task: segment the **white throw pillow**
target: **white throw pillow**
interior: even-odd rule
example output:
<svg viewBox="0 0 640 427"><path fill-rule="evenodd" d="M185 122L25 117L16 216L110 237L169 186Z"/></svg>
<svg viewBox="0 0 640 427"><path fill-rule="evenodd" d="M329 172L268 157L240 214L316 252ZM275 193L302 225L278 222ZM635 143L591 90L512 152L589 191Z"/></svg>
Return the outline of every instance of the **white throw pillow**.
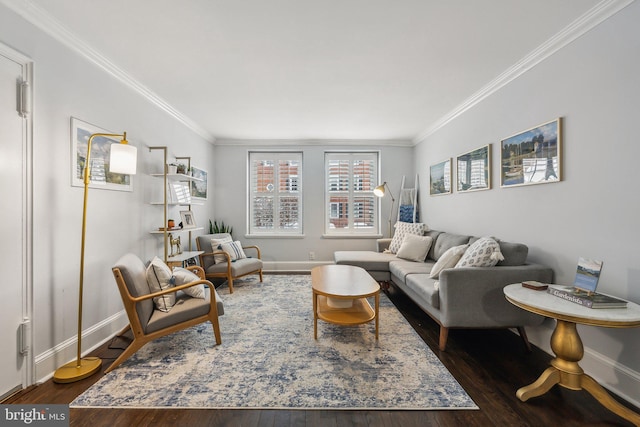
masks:
<svg viewBox="0 0 640 427"><path fill-rule="evenodd" d="M223 243L219 246L221 246L221 250L229 254L231 261L247 258L243 250L241 243L237 241L227 243Z"/></svg>
<svg viewBox="0 0 640 427"><path fill-rule="evenodd" d="M412 234L406 234L402 243L396 255L400 258L418 262L424 262L433 240L433 238L429 236L420 236Z"/></svg>
<svg viewBox="0 0 640 427"><path fill-rule="evenodd" d="M213 252L220 251L223 249L219 246L223 243L227 243L232 242L232 236L228 236L223 238L217 239L211 239L211 243L212 249ZM222 263L226 262L226 257L222 254L215 254L214 257L214 263Z"/></svg>
<svg viewBox="0 0 640 427"><path fill-rule="evenodd" d="M456 268L463 267L491 267L496 265L500 261L504 259L500 249L499 243L491 237L482 237L475 242L467 249L462 257L455 266Z"/></svg>
<svg viewBox="0 0 640 427"><path fill-rule="evenodd" d="M455 246L450 248L442 254L435 264L434 264L430 273L430 278L435 279L439 278L439 275L442 270L455 267L457 263L463 255L469 246L468 244L463 244L465 245Z"/></svg>
<svg viewBox="0 0 640 427"><path fill-rule="evenodd" d="M177 286L193 282L200 280L199 276L192 272L187 269L180 267L178 267L173 270L174 285ZM205 299L205 284L200 284L181 290L186 294L194 298Z"/></svg>
<svg viewBox="0 0 640 427"><path fill-rule="evenodd" d="M397 222L394 227L395 227L395 232L389 247L389 252L396 254L400 248L406 234L411 234L421 236L427 231L428 231L428 227L423 223L415 223Z"/></svg>
<svg viewBox="0 0 640 427"><path fill-rule="evenodd" d="M156 255L147 268L146 272L146 276L151 292L156 292L174 287L172 279L172 274L171 269L160 259ZM166 295L152 298L157 309L164 312L169 312L175 303L176 299L175 293L165 294Z"/></svg>

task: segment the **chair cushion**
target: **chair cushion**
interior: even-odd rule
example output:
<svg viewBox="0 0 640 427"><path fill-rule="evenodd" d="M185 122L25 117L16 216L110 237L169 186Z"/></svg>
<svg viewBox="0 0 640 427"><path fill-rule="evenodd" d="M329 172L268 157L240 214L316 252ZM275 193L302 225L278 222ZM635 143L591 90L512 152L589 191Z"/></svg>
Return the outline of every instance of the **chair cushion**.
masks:
<svg viewBox="0 0 640 427"><path fill-rule="evenodd" d="M212 247L212 239L223 239L227 241L232 241L231 235L228 233L218 233L214 234L201 235L196 236L196 241L198 249L207 253L211 253L215 251L219 243ZM206 270L207 267L215 263L214 257L209 256L204 258L202 267ZM220 261L222 262L226 261L225 255L221 255L223 259Z"/></svg>
<svg viewBox="0 0 640 427"><path fill-rule="evenodd" d="M123 256L115 263L114 267L119 269L129 292L132 296L137 297L151 293L146 276L146 269L144 263L135 255L130 253ZM136 304L136 311L143 328L145 328L154 310L154 303L150 300L144 300Z"/></svg>
<svg viewBox="0 0 640 427"><path fill-rule="evenodd" d="M207 290L205 299L193 298L183 294L177 299L175 304L169 313L158 310L154 310L152 315L145 329L145 333L148 334L165 328L194 318L208 314L210 309L210 294Z"/></svg>
<svg viewBox="0 0 640 427"><path fill-rule="evenodd" d="M231 273L232 277L238 277L259 270L263 268L263 264L261 260L256 258L245 258L243 259L237 260L231 263ZM227 263L222 263L216 264L210 266L205 270L207 274L215 274L222 275L226 274L227 268Z"/></svg>

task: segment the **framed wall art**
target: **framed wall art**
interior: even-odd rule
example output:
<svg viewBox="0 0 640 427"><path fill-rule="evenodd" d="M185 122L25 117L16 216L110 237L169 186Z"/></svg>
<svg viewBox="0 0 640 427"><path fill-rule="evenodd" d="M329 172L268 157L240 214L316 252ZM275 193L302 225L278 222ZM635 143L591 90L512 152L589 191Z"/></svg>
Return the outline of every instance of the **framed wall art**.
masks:
<svg viewBox="0 0 640 427"><path fill-rule="evenodd" d="M456 159L456 188L458 192L465 192L491 189L490 173L491 157L491 146L489 144L460 155Z"/></svg>
<svg viewBox="0 0 640 427"><path fill-rule="evenodd" d="M191 181L191 195L194 200L207 200L207 173L205 170L192 166L191 169L193 178L196 178L196 180Z"/></svg>
<svg viewBox="0 0 640 427"><path fill-rule="evenodd" d="M196 228L196 224L194 215L192 211L180 211L181 218L183 230L184 229Z"/></svg>
<svg viewBox="0 0 640 427"><path fill-rule="evenodd" d="M558 119L545 123L502 140L501 145L501 187L507 187L556 182L561 180L562 119Z"/></svg>
<svg viewBox="0 0 640 427"><path fill-rule="evenodd" d="M90 180L89 187L93 188L124 191L132 191L132 176L124 174L117 174L109 172L109 164L110 148L111 144L120 142L118 138L98 137L94 137L92 143L90 161ZM71 117L71 186L84 187L83 174L87 152L87 147L90 136L96 133L115 133Z"/></svg>
<svg viewBox="0 0 640 427"><path fill-rule="evenodd" d="M451 158L430 166L430 195L440 195L451 194Z"/></svg>

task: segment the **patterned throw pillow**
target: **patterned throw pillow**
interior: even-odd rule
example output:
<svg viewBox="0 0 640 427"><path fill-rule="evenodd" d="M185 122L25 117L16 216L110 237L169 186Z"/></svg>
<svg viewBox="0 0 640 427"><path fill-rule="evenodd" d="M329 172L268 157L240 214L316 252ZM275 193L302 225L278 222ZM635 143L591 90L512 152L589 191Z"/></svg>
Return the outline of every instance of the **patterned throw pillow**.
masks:
<svg viewBox="0 0 640 427"><path fill-rule="evenodd" d="M422 236L424 232L428 231L428 227L423 223L413 223L397 222L395 225L395 232L391 242L389 246L389 251L394 254L398 252L406 234L412 234Z"/></svg>
<svg viewBox="0 0 640 427"><path fill-rule="evenodd" d="M171 269L160 259L156 255L147 268L146 272L146 276L151 292L156 292L174 287ZM165 294L166 295L152 298L157 309L164 312L169 312L174 305L176 300L176 296L175 293Z"/></svg>
<svg viewBox="0 0 640 427"><path fill-rule="evenodd" d="M492 237L482 237L475 242L467 249L462 257L455 266L456 268L461 267L491 267L496 265L500 261L504 259L498 243Z"/></svg>
<svg viewBox="0 0 640 427"><path fill-rule="evenodd" d="M221 249L219 246L223 243L227 243L232 242L232 240L231 236L229 236L219 239L211 239L211 245L213 252L220 251ZM215 254L214 257L214 263L219 264L217 263L222 263L226 262L226 257L222 254Z"/></svg>
<svg viewBox="0 0 640 427"><path fill-rule="evenodd" d="M231 261L247 258L243 250L241 243L237 241L227 243L223 243L219 246L221 250L229 254Z"/></svg>
<svg viewBox="0 0 640 427"><path fill-rule="evenodd" d="M174 285L177 286L189 283L200 280L200 278L195 274L187 269L180 267L176 267L178 268L174 268L173 273ZM186 294L194 298L205 299L205 284L200 284L181 290Z"/></svg>

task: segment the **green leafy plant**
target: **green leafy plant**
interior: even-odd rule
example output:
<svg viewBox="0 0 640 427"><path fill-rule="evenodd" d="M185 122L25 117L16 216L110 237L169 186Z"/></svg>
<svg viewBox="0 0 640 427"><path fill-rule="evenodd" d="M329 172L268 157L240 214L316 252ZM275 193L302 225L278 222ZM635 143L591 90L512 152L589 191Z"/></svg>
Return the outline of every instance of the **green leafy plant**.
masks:
<svg viewBox="0 0 640 427"><path fill-rule="evenodd" d="M218 225L218 222L214 220L213 223L210 219L209 222L209 234L227 233L232 234L233 227L224 224L224 221L221 221Z"/></svg>

